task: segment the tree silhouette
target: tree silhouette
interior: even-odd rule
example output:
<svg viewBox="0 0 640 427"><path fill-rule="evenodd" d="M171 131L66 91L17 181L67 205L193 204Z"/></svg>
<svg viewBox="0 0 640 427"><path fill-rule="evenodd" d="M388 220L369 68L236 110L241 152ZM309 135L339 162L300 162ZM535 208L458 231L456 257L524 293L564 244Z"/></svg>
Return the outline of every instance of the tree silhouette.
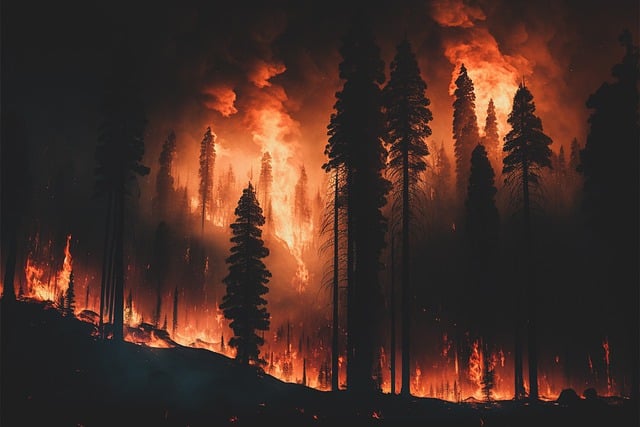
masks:
<svg viewBox="0 0 640 427"><path fill-rule="evenodd" d="M430 102L425 94L427 86L420 75L420 71L409 41L405 38L398 44L396 55L390 65L390 79L383 91L384 103L388 128L386 139L390 145L389 154L389 167L396 200L400 202L402 262L401 266L402 358L402 383L401 394L410 395L410 342L411 308L410 304L412 292L411 286L410 267L411 260L410 227L413 215L411 209L416 202L421 172L426 169L425 157L429 154L425 139L431 135L431 130L428 124L432 119L432 114L428 107Z"/></svg>
<svg viewBox="0 0 640 427"><path fill-rule="evenodd" d="M2 106L0 124L1 128L0 149L1 173L0 190L0 213L2 220L0 224L1 253L5 260L2 301L7 302L15 301L16 297L14 281L18 248L18 235L23 226L23 218L27 208L27 203L32 184L32 180L29 168L29 146L27 138L27 126L22 117L15 110Z"/></svg>
<svg viewBox="0 0 640 427"><path fill-rule="evenodd" d="M302 165L300 169L300 175L294 190L294 217L299 237L302 230L306 228L310 224L311 218L311 209L309 205L308 190L308 179L305 167Z"/></svg>
<svg viewBox="0 0 640 427"><path fill-rule="evenodd" d="M483 353L483 361L481 383L482 388L482 392L484 396L486 401L491 401L492 399L493 390L495 386L495 369L491 361L489 352L487 346L484 346Z"/></svg>
<svg viewBox="0 0 640 427"><path fill-rule="evenodd" d="M535 107L532 94L524 84L520 84L514 97L513 107L508 119L511 129L504 139L504 150L507 154L503 160L503 173L506 185L510 190L514 201L519 201L523 220L523 246L521 254L524 268L521 272L528 309L528 352L530 399L538 399L536 328L535 309L536 299L533 274L532 228L531 219L533 197L540 186L540 169L544 167L551 168L551 151L549 147L552 141L543 131L541 119L535 115ZM523 394L522 375L522 350L520 340L520 321L516 320L515 375L516 398L521 398ZM516 314L520 311L517 307Z"/></svg>
<svg viewBox="0 0 640 427"><path fill-rule="evenodd" d="M376 390L371 371L374 367L375 341L381 303L381 290L378 276L381 252L384 246L385 219L380 208L385 205L389 184L382 175L385 166L386 152L381 139L384 134L384 125L380 84L384 83L384 64L380 57L379 49L363 16L356 16L342 41L340 52L343 59L339 66L340 76L345 82L341 91L336 94L337 98L328 128L329 142L325 150L328 160L323 167L328 172L344 166L345 178L343 188L339 191L344 194L346 204L347 242L347 375L348 387L354 391Z"/></svg>
<svg viewBox="0 0 640 427"><path fill-rule="evenodd" d="M68 288L64 295L64 308L63 312L65 316L74 316L75 310L75 299L74 274L72 269L69 277Z"/></svg>
<svg viewBox="0 0 640 427"><path fill-rule="evenodd" d="M163 144L159 159L159 168L156 177L156 196L152 202L155 216L160 219L167 220L167 209L170 198L174 191L173 185L175 180L171 174L173 162L176 154L176 139L175 132L171 130Z"/></svg>
<svg viewBox="0 0 640 427"><path fill-rule="evenodd" d="M498 131L496 112L493 99L490 99L487 109L487 113L484 130L484 135L482 139L482 143L484 146L488 157L494 170L501 166L502 154L500 148L500 141Z"/></svg>
<svg viewBox="0 0 640 427"><path fill-rule="evenodd" d="M204 226L207 213L212 213L213 203L213 184L215 160L216 156L215 149L216 136L208 126L201 142L199 162L199 196L201 212L201 230L204 235Z"/></svg>
<svg viewBox="0 0 640 427"><path fill-rule="evenodd" d="M178 290L177 285L174 290L173 305L172 327L172 336L175 340L175 337L178 325L178 300L179 302Z"/></svg>
<svg viewBox="0 0 640 427"><path fill-rule="evenodd" d="M113 338L118 341L123 341L124 301L124 237L125 215L125 196L130 194L130 184L136 180L136 176L143 176L149 174L149 168L140 163L144 154L144 131L146 124L143 102L140 98L138 84L132 71L134 61L124 42L122 42L113 62L114 66L108 83L102 107L103 119L95 155L97 164L96 169L95 194L106 198L107 202L100 307L100 329L104 333L102 326L106 315L113 326Z"/></svg>
<svg viewBox="0 0 640 427"><path fill-rule="evenodd" d="M269 252L261 239L262 233L260 226L264 225L265 220L255 194L253 187L250 182L248 187L244 189L235 212L236 220L231 226L233 236L230 241L234 244L231 249L231 255L225 260L229 266L229 274L222 280L226 284L227 290L220 307L223 311L225 318L231 320L230 326L235 335L229 340L229 345L237 349L236 358L241 364L262 364L267 363L259 357L259 346L264 345L264 339L255 332L269 330L270 316L266 308L267 301L263 297L269 290L266 285L269 281L271 274L261 259L268 256Z"/></svg>
<svg viewBox="0 0 640 427"><path fill-rule="evenodd" d="M480 141L476 115L475 110L475 99L474 86L472 81L467 74L467 68L461 63L459 74L455 82L456 88L454 92L455 99L453 105L453 128L454 148L456 161L457 193L459 201L463 201L466 195L466 189L468 182L470 170L470 163L472 150Z"/></svg>
<svg viewBox="0 0 640 427"><path fill-rule="evenodd" d="M630 31L624 30L618 39L625 52L621 62L612 68L613 82L602 84L588 99L586 105L592 112L589 118L590 127L584 149L580 151L580 164L578 168L584 177L584 209L588 217L588 225L593 231L597 246L603 249L596 256L608 283L612 283L611 294L620 299L614 303L613 311L624 313L622 323L628 334L631 344L632 398L637 401L639 397L639 355L640 351L638 323L639 300L638 289L639 277L638 266L639 252L638 243L640 210L638 197L639 191L638 166L640 140L639 109L639 47L633 44Z"/></svg>
<svg viewBox="0 0 640 427"><path fill-rule="evenodd" d="M471 280L474 284L467 294L475 311L472 315L482 336L487 339L494 325L489 325L487 321L493 317L486 314L494 312L493 300L495 292L491 287L496 281L492 274L492 265L497 251L500 223L498 211L495 202L495 198L497 191L494 184L494 173L487 155L484 145L478 144L472 153L470 173L467 196L465 203L466 212L464 234L469 244L470 252L468 259L471 263Z"/></svg>

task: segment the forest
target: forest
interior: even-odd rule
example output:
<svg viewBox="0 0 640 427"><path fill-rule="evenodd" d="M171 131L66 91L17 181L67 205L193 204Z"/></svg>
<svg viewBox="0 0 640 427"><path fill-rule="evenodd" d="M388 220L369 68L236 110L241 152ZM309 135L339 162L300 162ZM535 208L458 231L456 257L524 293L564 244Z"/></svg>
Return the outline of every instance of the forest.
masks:
<svg viewBox="0 0 640 427"><path fill-rule="evenodd" d="M524 404L540 404L528 422L627 422L638 413L639 336L639 71L638 28L616 9L602 27L608 38L595 42L583 34L600 10L563 3L574 33L540 27L545 11L533 6L519 27L504 20L517 13L502 2L431 1L426 11L407 1L387 13L354 7L339 18L310 6L281 4L244 13L233 8L211 19L216 29L207 34L211 6L168 6L142 27L134 24L150 9L138 5L124 17L119 7L90 9L72 2L51 13L61 18L67 8L97 19L95 28L78 21L45 42L19 25L29 12L15 1L3 5L8 40L3 47L1 222L2 407L55 410L78 401L85 409L63 410L59 422L92 425L107 421L95 417L113 400L115 423L129 401L143 424L164 412L167 426L218 418L223 422L256 422L263 416L314 423L299 407L313 408L322 420L340 416L338 408L356 421L380 419L384 411L391 425L402 420L399 397L411 415L405 424L429 420L441 425L506 425L526 419ZM205 401L186 397L207 391L225 403L208 409ZM313 34L330 21L341 30L320 41ZM104 391L106 404L81 396L85 386ZM603 403L569 414L546 404L574 405ZM593 70L582 47L592 45L599 58ZM127 393L114 377L133 384ZM45 72L32 67L42 55ZM86 31L87 41L78 41L76 31ZM537 39L535 29L555 35ZM42 21L41 37L53 24ZM5 421L16 422L16 408Z"/></svg>

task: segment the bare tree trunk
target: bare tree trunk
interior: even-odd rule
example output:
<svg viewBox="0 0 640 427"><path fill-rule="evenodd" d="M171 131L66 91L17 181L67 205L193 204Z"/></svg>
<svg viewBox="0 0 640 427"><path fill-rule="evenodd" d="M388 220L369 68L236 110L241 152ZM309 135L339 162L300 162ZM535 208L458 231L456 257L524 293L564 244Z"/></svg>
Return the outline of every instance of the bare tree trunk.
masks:
<svg viewBox="0 0 640 427"><path fill-rule="evenodd" d="M332 391L338 391L339 387L339 313L339 229L339 200L338 169L335 170L334 194L333 239L333 305L332 344Z"/></svg>
<svg viewBox="0 0 640 427"><path fill-rule="evenodd" d="M526 160L523 163L523 194L525 253L526 258L524 264L526 269L525 271L526 295L528 319L528 360L529 382L530 389L528 397L532 400L536 400L539 398L537 369L537 347L536 324L536 295L533 275L532 262L532 242L529 187L528 164Z"/></svg>
<svg viewBox="0 0 640 427"><path fill-rule="evenodd" d="M393 232L392 231L391 238L390 271L390 315L391 313L390 340L391 386L391 393L392 395L396 394L396 315L395 290L395 255L394 246L395 244Z"/></svg>
<svg viewBox="0 0 640 427"><path fill-rule="evenodd" d="M116 220L115 235L115 248L114 271L115 275L114 279L114 296L113 301L114 305L113 314L114 318L113 327L114 329L113 334L114 340L118 342L123 341L124 337L124 333L123 329L124 325L124 194L120 191L116 196L116 203L115 216Z"/></svg>
<svg viewBox="0 0 640 427"><path fill-rule="evenodd" d="M410 386L411 382L410 349L410 340L411 306L410 301L411 291L409 266L410 268L409 215L409 182L408 147L404 146L403 151L402 213L402 270L401 274L402 298L401 304L402 320L402 383L401 394L408 396L411 394Z"/></svg>

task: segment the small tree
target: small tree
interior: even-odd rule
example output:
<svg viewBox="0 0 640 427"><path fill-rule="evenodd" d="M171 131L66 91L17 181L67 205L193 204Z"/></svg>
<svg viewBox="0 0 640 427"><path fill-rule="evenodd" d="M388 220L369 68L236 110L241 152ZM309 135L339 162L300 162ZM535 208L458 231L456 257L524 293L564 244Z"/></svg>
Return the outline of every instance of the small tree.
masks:
<svg viewBox="0 0 640 427"><path fill-rule="evenodd" d="M483 368L481 382L482 388L482 392L484 396L486 401L491 401L492 399L493 390L495 386L495 371L487 350L485 349L484 353L483 362Z"/></svg>
<svg viewBox="0 0 640 427"><path fill-rule="evenodd" d="M204 226L207 212L211 212L213 205L213 187L214 167L216 155L215 150L215 146L216 134L212 132L210 127L207 127L201 143L200 155L199 162L200 162L199 175L200 181L199 190L201 213L201 223L202 233L204 233Z"/></svg>
<svg viewBox="0 0 640 427"><path fill-rule="evenodd" d="M264 339L255 332L269 330L270 316L266 308L267 301L263 297L269 290L266 285L269 281L271 274L261 260L269 255L269 250L261 239L262 233L260 226L264 225L265 220L255 194L251 182L248 187L244 189L235 212L236 220L231 226L233 236L230 241L234 244L231 249L231 255L225 260L229 266L229 273L223 280L227 287L227 291L220 306L223 311L225 318L231 320L230 326L235 335L229 340L229 345L237 349L236 358L241 364L254 365L267 363L259 357L259 346L264 345Z"/></svg>
<svg viewBox="0 0 640 427"><path fill-rule="evenodd" d="M70 273L68 287L67 291L65 292L64 307L63 312L65 316L73 316L75 312L75 301L74 278L73 269Z"/></svg>

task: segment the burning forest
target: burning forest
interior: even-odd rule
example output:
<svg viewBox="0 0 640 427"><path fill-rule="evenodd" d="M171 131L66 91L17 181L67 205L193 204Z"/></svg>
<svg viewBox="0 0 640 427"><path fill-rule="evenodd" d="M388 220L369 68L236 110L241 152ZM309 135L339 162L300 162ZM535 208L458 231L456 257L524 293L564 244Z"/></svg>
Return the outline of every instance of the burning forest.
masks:
<svg viewBox="0 0 640 427"><path fill-rule="evenodd" d="M29 9L15 0L3 3L2 188L2 293L4 338L16 303L34 304L66 321L78 320L93 343L123 342L178 353L200 348L279 380L324 392L348 392L435 399L460 404L486 402L561 402L574 389L578 399L608 398L638 406L638 5L631 2L583 4L569 0L545 5L498 1L436 0L390 4L378 9L334 4L265 4L244 10L234 5L217 11L216 4L87 5L72 1L56 9L46 4L28 32ZM5 338L2 350L20 354L17 338Z"/></svg>

